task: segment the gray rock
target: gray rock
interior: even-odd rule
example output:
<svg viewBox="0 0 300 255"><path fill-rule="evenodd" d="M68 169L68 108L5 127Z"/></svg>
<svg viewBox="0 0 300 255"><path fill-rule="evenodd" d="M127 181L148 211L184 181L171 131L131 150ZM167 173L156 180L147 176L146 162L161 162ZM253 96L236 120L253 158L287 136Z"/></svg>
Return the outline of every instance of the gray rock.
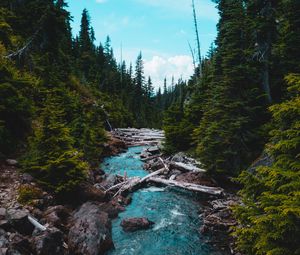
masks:
<svg viewBox="0 0 300 255"><path fill-rule="evenodd" d="M22 210L13 209L9 209L8 211L7 209L7 219L9 223L12 227L14 229L21 234L26 235L31 235L34 229L34 227L30 222L28 219L28 213Z"/></svg>
<svg viewBox="0 0 300 255"><path fill-rule="evenodd" d="M34 179L30 174L26 173L25 172L22 176L22 182L28 184L29 184L34 181Z"/></svg>
<svg viewBox="0 0 300 255"><path fill-rule="evenodd" d="M133 232L138 230L147 229L148 229L155 223L146 218L128 218L122 220L121 225L124 231L129 232Z"/></svg>
<svg viewBox="0 0 300 255"><path fill-rule="evenodd" d="M158 147L156 146L154 146L147 149L147 151L153 155L159 154L160 151Z"/></svg>
<svg viewBox="0 0 300 255"><path fill-rule="evenodd" d="M64 224L70 215L69 208L68 210L65 206L59 205L55 206L53 206L48 208L43 214L44 220L52 226L59 227L61 227L62 224Z"/></svg>
<svg viewBox="0 0 300 255"><path fill-rule="evenodd" d="M15 254L30 255L32 254L31 250L31 246L29 240L20 234L15 233L10 236L10 242L7 254Z"/></svg>
<svg viewBox="0 0 300 255"><path fill-rule="evenodd" d="M102 255L107 251L114 247L111 234L111 222L108 216L108 214L102 211L97 203L87 202L80 207L74 214L71 221L71 226L68 237L68 244L71 254L82 255Z"/></svg>
<svg viewBox="0 0 300 255"><path fill-rule="evenodd" d="M6 217L6 209L4 208L0 208L0 220L4 220Z"/></svg>
<svg viewBox="0 0 300 255"><path fill-rule="evenodd" d="M0 229L2 229L6 231L10 230L11 226L8 221L9 220L0 220Z"/></svg>
<svg viewBox="0 0 300 255"><path fill-rule="evenodd" d="M11 166L17 166L18 165L18 161L14 159L6 159L6 163Z"/></svg>
<svg viewBox="0 0 300 255"><path fill-rule="evenodd" d="M171 161L180 162L184 162L186 157L186 156L183 152L179 152L177 153L172 157Z"/></svg>
<svg viewBox="0 0 300 255"><path fill-rule="evenodd" d="M0 229L0 249L3 248L3 249L6 248L9 243L9 242L6 232L2 229Z"/></svg>
<svg viewBox="0 0 300 255"><path fill-rule="evenodd" d="M106 179L101 183L101 187L102 186L105 188L109 188L115 184L116 180L116 175L110 174L112 175L108 175Z"/></svg>
<svg viewBox="0 0 300 255"><path fill-rule="evenodd" d="M46 231L42 232L38 235L33 237L32 241L35 252L38 255L62 255L64 254L64 250L63 245L64 244L63 237L63 233L57 229L55 228L51 228Z"/></svg>

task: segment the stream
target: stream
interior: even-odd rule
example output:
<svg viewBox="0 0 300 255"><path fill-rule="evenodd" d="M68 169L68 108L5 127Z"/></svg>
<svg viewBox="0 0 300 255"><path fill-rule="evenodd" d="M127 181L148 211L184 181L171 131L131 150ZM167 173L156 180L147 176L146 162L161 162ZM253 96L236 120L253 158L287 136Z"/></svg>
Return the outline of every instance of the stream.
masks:
<svg viewBox="0 0 300 255"><path fill-rule="evenodd" d="M210 245L206 243L208 237L203 237L199 232L202 222L198 215L201 208L201 196L196 194L172 188L149 187L137 191L132 194L132 203L126 207L126 211L119 214L119 217L112 222L112 233L115 246L115 250L110 251L107 255L152 255L156 254L161 255L225 255L216 250ZM139 154L146 147L140 146L138 147L132 147L126 152L117 156L106 158L101 166L104 171L109 174L119 174L124 175L125 170L128 177L138 176L141 177L145 176L149 173L143 169L143 163L140 159ZM146 217L155 223L152 228L129 233L123 231L120 225L122 219L132 217Z"/></svg>

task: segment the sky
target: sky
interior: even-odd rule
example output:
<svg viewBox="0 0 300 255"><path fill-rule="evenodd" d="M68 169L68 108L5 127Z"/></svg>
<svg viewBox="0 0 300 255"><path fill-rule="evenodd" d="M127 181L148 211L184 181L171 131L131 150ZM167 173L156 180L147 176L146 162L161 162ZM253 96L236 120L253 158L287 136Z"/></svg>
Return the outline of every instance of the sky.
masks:
<svg viewBox="0 0 300 255"><path fill-rule="evenodd" d="M165 76L169 85L173 76L176 81L180 78L187 79L193 74L193 64L188 42L192 45L192 48L196 48L196 44L192 11L191 4L191 0L66 0L69 6L68 9L73 17L72 28L74 35L78 34L82 10L86 8L90 14L91 22L95 32L96 44L104 43L108 34L110 37L116 60L121 61L121 47L122 49L122 58L129 65L130 62L134 63L140 51L142 52L146 77L151 76L154 85L156 89L163 84ZM214 42L216 35L216 25L218 21L218 13L214 3L210 0L195 0L202 56L205 56L210 46Z"/></svg>

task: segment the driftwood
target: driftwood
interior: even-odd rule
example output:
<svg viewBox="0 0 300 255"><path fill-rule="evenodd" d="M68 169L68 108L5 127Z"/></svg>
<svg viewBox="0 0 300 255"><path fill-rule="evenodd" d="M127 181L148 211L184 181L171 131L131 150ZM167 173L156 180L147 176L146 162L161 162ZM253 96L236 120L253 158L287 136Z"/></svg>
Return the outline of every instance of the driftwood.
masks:
<svg viewBox="0 0 300 255"><path fill-rule="evenodd" d="M164 161L160 156L159 159L162 163L165 169L169 172L170 172L170 169L169 168L165 163Z"/></svg>
<svg viewBox="0 0 300 255"><path fill-rule="evenodd" d="M141 158L141 161L148 161L154 159L155 159L162 156L162 154L157 154L159 155L155 155L144 158Z"/></svg>
<svg viewBox="0 0 300 255"><path fill-rule="evenodd" d="M180 162L171 162L170 165L171 167L182 171L189 172L189 171L194 172L207 172L203 169L199 168L196 166L192 164L187 164Z"/></svg>
<svg viewBox="0 0 300 255"><path fill-rule="evenodd" d="M140 184L140 177L134 177L129 179L119 188L119 189L114 195L113 197L115 197L120 194L127 191L131 191L134 190L135 187Z"/></svg>
<svg viewBox="0 0 300 255"><path fill-rule="evenodd" d="M169 186L182 188L187 190L197 192L204 193L212 195L218 196L222 195L223 191L223 189L215 187L211 187L200 185L189 183L176 181L172 180L168 180L160 178L158 178L152 177L147 180L150 182L155 182L153 183L163 184Z"/></svg>
<svg viewBox="0 0 300 255"><path fill-rule="evenodd" d="M148 145L155 145L161 142L162 139L164 139L164 135L163 131L159 130L149 129L140 129L130 128L126 129L118 128L120 129L115 129L111 132L113 136L122 140L129 146Z"/></svg>
<svg viewBox="0 0 300 255"><path fill-rule="evenodd" d="M48 229L37 221L37 220L30 216L27 216L29 221L31 222L34 227L41 231L45 231Z"/></svg>
<svg viewBox="0 0 300 255"><path fill-rule="evenodd" d="M164 173L165 169L166 168L161 168L163 169L160 169L144 177L140 180L140 183L142 183L149 179L150 178L157 175Z"/></svg>

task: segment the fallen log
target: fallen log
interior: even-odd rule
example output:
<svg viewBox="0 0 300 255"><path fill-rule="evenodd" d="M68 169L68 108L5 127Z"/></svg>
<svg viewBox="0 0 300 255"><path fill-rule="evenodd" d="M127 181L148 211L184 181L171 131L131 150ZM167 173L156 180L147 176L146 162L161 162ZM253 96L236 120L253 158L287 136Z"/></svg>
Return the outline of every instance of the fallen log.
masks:
<svg viewBox="0 0 300 255"><path fill-rule="evenodd" d="M165 163L164 161L160 156L159 159L162 163L165 169L169 172L170 172L170 169L169 168Z"/></svg>
<svg viewBox="0 0 300 255"><path fill-rule="evenodd" d="M142 183L146 181L148 179L154 176L161 174L165 171L165 168L161 168L163 169L160 169L144 177L140 180L140 183Z"/></svg>
<svg viewBox="0 0 300 255"><path fill-rule="evenodd" d="M175 180L168 180L160 178L150 177L149 179L148 177L148 182L151 182L165 185L169 186L182 188L191 191L198 192L212 195L216 196L220 196L223 194L223 190L222 188L212 187L194 184L190 183L174 181Z"/></svg>
<svg viewBox="0 0 300 255"><path fill-rule="evenodd" d="M139 177L134 177L129 179L119 188L119 190L114 194L114 198L115 197L120 194L127 191L131 191L134 190L135 187L140 184L140 183L141 178Z"/></svg>
<svg viewBox="0 0 300 255"><path fill-rule="evenodd" d="M127 180L128 181L124 181L115 185L111 187L106 190L105 189L105 193L106 193L113 190L117 189L121 187L129 181Z"/></svg>
<svg viewBox="0 0 300 255"><path fill-rule="evenodd" d="M170 165L171 167L182 171L189 172L189 171L194 172L206 172L206 170L199 168L196 166L191 164L187 164L180 162L171 162Z"/></svg>
<svg viewBox="0 0 300 255"><path fill-rule="evenodd" d="M162 154L157 154L159 155L154 155L149 157L143 158L141 158L141 161L148 161L162 156Z"/></svg>
<svg viewBox="0 0 300 255"><path fill-rule="evenodd" d="M28 215L28 217L27 215L28 219L35 228L41 231L46 231L47 229L46 227L41 224L34 218Z"/></svg>

